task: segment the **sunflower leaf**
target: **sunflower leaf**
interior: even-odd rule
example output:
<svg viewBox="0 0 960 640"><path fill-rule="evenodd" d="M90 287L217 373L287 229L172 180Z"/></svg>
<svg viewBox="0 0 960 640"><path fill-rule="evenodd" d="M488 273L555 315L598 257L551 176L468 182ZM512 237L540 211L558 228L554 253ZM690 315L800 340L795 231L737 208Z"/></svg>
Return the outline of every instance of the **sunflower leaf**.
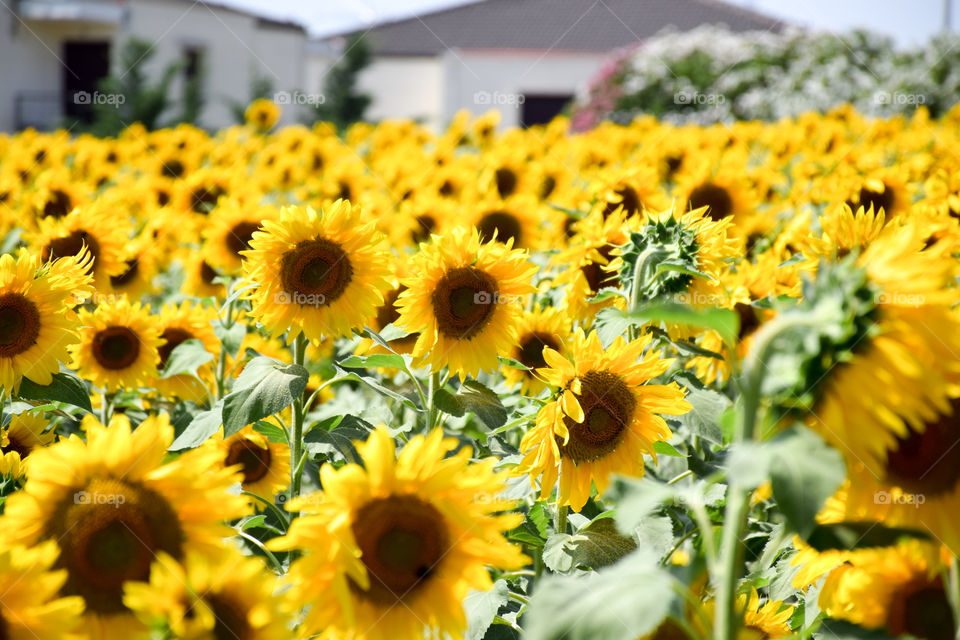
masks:
<svg viewBox="0 0 960 640"><path fill-rule="evenodd" d="M170 352L165 366L159 378L166 379L179 375L189 375L196 376L199 368L213 360L214 355L206 350L201 340L194 338L185 341L178 345Z"/></svg>
<svg viewBox="0 0 960 640"><path fill-rule="evenodd" d="M373 354L366 356L351 355L338 363L342 368L358 368L362 369L379 368L379 367L406 370L407 366L406 362L403 356L396 354Z"/></svg>
<svg viewBox="0 0 960 640"><path fill-rule="evenodd" d="M465 415L466 411L465 407L461 404L456 396L445 388L439 388L434 393L433 399L436 407L442 411L455 417L461 417Z"/></svg>
<svg viewBox="0 0 960 640"><path fill-rule="evenodd" d="M882 630L872 629L867 629L845 620L827 618L823 619L818 631L818 637L830 640L889 640L894 636Z"/></svg>
<svg viewBox="0 0 960 640"><path fill-rule="evenodd" d="M482 640L497 614L502 606L506 605L509 599L509 589L505 580L501 579L496 581L489 591L471 591L464 600L464 607L468 626L465 636L465 640Z"/></svg>
<svg viewBox="0 0 960 640"><path fill-rule="evenodd" d="M89 394L86 385L77 377L71 374L63 372L53 373L53 378L51 384L44 386L39 385L24 376L17 397L27 400L52 401L63 402L83 409L89 413L93 412Z"/></svg>
<svg viewBox="0 0 960 640"><path fill-rule="evenodd" d="M654 443L654 450L659 454L681 458L687 457L684 454L680 452L674 447L668 443L663 441L658 441Z"/></svg>
<svg viewBox="0 0 960 640"><path fill-rule="evenodd" d="M294 364L288 365L272 359L261 356L250 361L234 383L234 391L225 397L222 412L224 431L224 436L228 437L248 425L284 409L292 404L294 399L303 395L310 374L303 366Z"/></svg>
<svg viewBox="0 0 960 640"><path fill-rule="evenodd" d="M197 447L218 431L222 423L223 400L221 399L209 410L198 413L174 441L169 448L170 451L178 451Z"/></svg>
<svg viewBox="0 0 960 640"><path fill-rule="evenodd" d="M287 433L282 427L259 419L253 427L255 431L264 436L271 442L283 444L289 444Z"/></svg>
<svg viewBox="0 0 960 640"><path fill-rule="evenodd" d="M613 564L622 557L636 549L636 544L632 538L623 535L618 532L615 521L611 518L603 518L593 520L573 537L573 560L575 566L595 569Z"/></svg>
<svg viewBox="0 0 960 640"><path fill-rule="evenodd" d="M335 452L347 462L354 463L360 463L360 458L355 446L355 441L365 441L374 428L371 424L356 416L348 414L343 416L330 430L315 427L309 430L304 437L304 446L311 455L329 455Z"/></svg>
<svg viewBox="0 0 960 640"><path fill-rule="evenodd" d="M691 411L678 417L679 421L690 429L692 433L714 444L720 444L724 441L720 424L721 415L733 403L725 396L715 391L704 389L690 389L686 399L692 406Z"/></svg>
<svg viewBox="0 0 960 640"><path fill-rule="evenodd" d="M472 380L465 381L455 395L446 391L447 398L441 394L442 401L451 409L456 411L449 411L439 404L438 407L450 414L459 417L468 411L474 413L481 422L489 429L495 429L504 425L507 420L507 411L496 393L482 383Z"/></svg>
<svg viewBox="0 0 960 640"><path fill-rule="evenodd" d="M672 588L670 575L657 567L657 560L651 551L638 550L627 555L614 565L583 576L547 576L538 584L525 617L525 637L534 640L592 640L596 638L607 640L632 640L650 633L657 628L670 609L676 596Z"/></svg>
<svg viewBox="0 0 960 640"><path fill-rule="evenodd" d="M245 324L238 322L228 328L219 323L214 324L214 333L221 342L223 348L229 356L235 357L239 350L243 339L247 332L247 328Z"/></svg>
<svg viewBox="0 0 960 640"><path fill-rule="evenodd" d="M874 547L884 547L891 546L905 538L912 538L924 540L928 540L932 537L926 532L916 529L888 527L876 522L840 522L815 526L807 539L808 544L818 551L837 549L851 550Z"/></svg>
<svg viewBox="0 0 960 640"><path fill-rule="evenodd" d="M771 442L775 448L770 466L771 483L773 495L789 526L805 539L811 534L816 526L816 516L825 502L836 490L846 477L846 470L841 454L830 446L817 434L806 428L793 428Z"/></svg>
<svg viewBox="0 0 960 640"><path fill-rule="evenodd" d="M399 401L413 410L422 413L423 409L417 406L411 399L392 390L380 384L373 377L359 374L353 371L347 371L335 364L337 375L333 380L339 381L348 380L358 381L365 384L381 394Z"/></svg>

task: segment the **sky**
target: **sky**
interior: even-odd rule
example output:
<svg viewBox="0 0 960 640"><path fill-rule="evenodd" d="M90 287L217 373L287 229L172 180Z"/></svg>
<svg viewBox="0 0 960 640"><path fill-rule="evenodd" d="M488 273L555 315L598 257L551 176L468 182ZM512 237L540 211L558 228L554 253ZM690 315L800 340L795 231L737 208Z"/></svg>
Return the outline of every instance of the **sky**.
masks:
<svg viewBox="0 0 960 640"><path fill-rule="evenodd" d="M863 27L893 36L899 46L909 46L921 43L939 30L943 23L944 0L727 0L733 3L807 26L837 31ZM458 4L464 4L464 0L219 0L220 3L253 11L271 17L291 19L305 25L313 35L327 35L372 25L383 21L407 17ZM960 0L947 0L953 3L952 25L956 31L960 26ZM584 3L602 0L578 0Z"/></svg>

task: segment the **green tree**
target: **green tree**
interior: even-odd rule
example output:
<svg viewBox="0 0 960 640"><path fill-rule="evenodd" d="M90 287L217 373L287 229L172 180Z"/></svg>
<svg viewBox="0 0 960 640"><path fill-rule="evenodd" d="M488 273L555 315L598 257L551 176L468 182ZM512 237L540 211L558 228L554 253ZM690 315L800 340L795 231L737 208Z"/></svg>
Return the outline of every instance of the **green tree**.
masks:
<svg viewBox="0 0 960 640"><path fill-rule="evenodd" d="M340 61L327 71L323 86L323 100L321 104L312 105L307 121L308 124L318 121L328 121L336 125L338 130L343 130L351 124L363 120L365 111L373 99L367 94L359 93L356 86L359 74L372 61L372 50L368 41L361 33L351 37Z"/></svg>
<svg viewBox="0 0 960 640"><path fill-rule="evenodd" d="M153 130L165 126L161 119L167 111L174 106L169 97L171 86L177 75L184 67L183 61L172 62L165 67L155 82L146 73L146 66L155 53L151 42L132 37L122 47L117 71L99 82L98 91L110 99L91 103L92 120L90 124L79 128L100 136L114 136L130 125L138 122L148 129ZM171 119L173 123L195 123L203 106L203 97L201 89L202 71L186 82L178 114Z"/></svg>

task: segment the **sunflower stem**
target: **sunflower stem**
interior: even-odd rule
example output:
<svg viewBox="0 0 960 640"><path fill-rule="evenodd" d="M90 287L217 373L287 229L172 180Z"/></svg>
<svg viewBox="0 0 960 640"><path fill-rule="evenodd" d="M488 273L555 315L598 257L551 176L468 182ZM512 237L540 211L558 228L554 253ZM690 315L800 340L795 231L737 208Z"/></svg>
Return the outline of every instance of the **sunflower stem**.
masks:
<svg viewBox="0 0 960 640"><path fill-rule="evenodd" d="M427 404L426 431L432 431L436 425L439 412L435 402L435 393L440 387L440 372L433 372L429 379L427 394Z"/></svg>
<svg viewBox="0 0 960 640"><path fill-rule="evenodd" d="M305 392L294 399L292 410L292 435L290 443L291 465L291 478L289 496L291 500L300 495L302 472L303 467L301 463L304 419L305 415ZM305 336L302 332L295 337L292 347L294 365L304 366L306 349L308 342Z"/></svg>
<svg viewBox="0 0 960 640"><path fill-rule="evenodd" d="M101 412L100 421L104 426L108 426L111 415L111 396L105 389L101 394Z"/></svg>
<svg viewBox="0 0 960 640"><path fill-rule="evenodd" d="M951 560L948 571L948 584L947 593L953 614L955 629L955 639L960 640L960 570L958 557L954 555Z"/></svg>
<svg viewBox="0 0 960 640"><path fill-rule="evenodd" d="M222 399L225 394L225 381L227 354L222 344L218 356L216 375L216 383L217 387L216 400ZM225 318L221 319L221 326L228 331L234 325L233 310L235 301L231 298L227 305Z"/></svg>
<svg viewBox="0 0 960 640"><path fill-rule="evenodd" d="M558 508L556 526L557 533L561 534L566 533L567 525L567 519L569 506L564 505Z"/></svg>

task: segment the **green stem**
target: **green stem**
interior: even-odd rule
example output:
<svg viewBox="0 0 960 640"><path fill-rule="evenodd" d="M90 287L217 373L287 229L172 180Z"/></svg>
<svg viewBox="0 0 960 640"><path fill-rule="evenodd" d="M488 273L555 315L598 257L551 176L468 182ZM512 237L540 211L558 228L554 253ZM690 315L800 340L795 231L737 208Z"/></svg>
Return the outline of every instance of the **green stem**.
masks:
<svg viewBox="0 0 960 640"><path fill-rule="evenodd" d="M436 392L440 387L440 372L433 372L429 379L427 394L428 394L427 403L426 429L428 432L433 430L437 423L439 410L436 406L434 397Z"/></svg>
<svg viewBox="0 0 960 640"><path fill-rule="evenodd" d="M239 531L238 535L248 541L259 549L270 561L279 574L284 574L283 566L273 553L268 549L265 546L261 541L242 531Z"/></svg>
<svg viewBox="0 0 960 640"><path fill-rule="evenodd" d="M949 598L954 620L955 628L955 636L956 640L960 640L960 567L958 567L959 560L957 556L953 556L948 569L948 583L947 593Z"/></svg>
<svg viewBox="0 0 960 640"><path fill-rule="evenodd" d="M100 421L104 426L108 426L111 415L111 394L104 390L101 394L101 412Z"/></svg>
<svg viewBox="0 0 960 640"><path fill-rule="evenodd" d="M292 434L290 443L291 463L291 477L289 495L291 500L300 495L302 472L301 457L302 459L303 430L305 413L304 394L300 394L300 396L294 399L292 410ZM306 349L308 342L304 334L300 332L295 339L292 347L294 364L304 366Z"/></svg>
<svg viewBox="0 0 960 640"><path fill-rule="evenodd" d="M220 351L218 357L216 373L216 383L217 387L216 400L222 399L225 394L225 382L227 354L225 349L221 343ZM232 300L227 304L226 317L220 321L223 328L229 330L234 325L233 310L234 301Z"/></svg>
<svg viewBox="0 0 960 640"><path fill-rule="evenodd" d="M556 525L556 529L558 533L566 533L567 523L568 507L569 506L565 505L558 508Z"/></svg>
<svg viewBox="0 0 960 640"><path fill-rule="evenodd" d="M289 529L289 522L285 513L274 504L274 502L256 494L246 491L242 491L242 495L248 496L262 503L263 504L276 515L284 527L284 533Z"/></svg>

